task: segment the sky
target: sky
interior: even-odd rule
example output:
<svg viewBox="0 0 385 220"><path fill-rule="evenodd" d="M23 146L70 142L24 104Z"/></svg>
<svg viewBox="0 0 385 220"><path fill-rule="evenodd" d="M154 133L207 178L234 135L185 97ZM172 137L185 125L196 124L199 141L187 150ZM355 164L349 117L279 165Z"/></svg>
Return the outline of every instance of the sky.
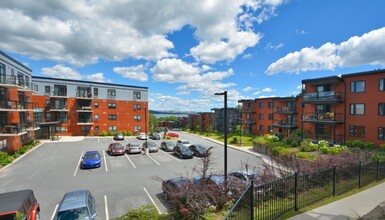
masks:
<svg viewBox="0 0 385 220"><path fill-rule="evenodd" d="M210 112L212 108L223 108L224 97L213 94L228 91L228 107L237 107L238 100L268 97L283 97L297 95L301 88L301 80L328 76L383 69L385 65L385 1L380 0L178 0L39 0L0 1L0 49L31 69L33 76L38 76L92 81L148 87L149 110L164 110Z"/></svg>

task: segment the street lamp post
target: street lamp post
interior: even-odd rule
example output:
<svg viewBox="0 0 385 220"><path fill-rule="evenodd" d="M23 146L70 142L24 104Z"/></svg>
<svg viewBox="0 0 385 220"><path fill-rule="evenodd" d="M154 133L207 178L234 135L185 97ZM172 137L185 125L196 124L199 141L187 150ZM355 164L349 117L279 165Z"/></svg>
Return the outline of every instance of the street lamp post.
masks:
<svg viewBox="0 0 385 220"><path fill-rule="evenodd" d="M227 126L228 122L227 117L227 91L225 91L221 93L215 93L215 95L223 95L224 97L224 179L226 184L227 182L227 134L228 130Z"/></svg>
<svg viewBox="0 0 385 220"><path fill-rule="evenodd" d="M144 108L145 112L144 111L145 117L145 147L146 145L145 154L148 155L149 155L149 150L147 144L147 137L148 139L147 132L147 108Z"/></svg>

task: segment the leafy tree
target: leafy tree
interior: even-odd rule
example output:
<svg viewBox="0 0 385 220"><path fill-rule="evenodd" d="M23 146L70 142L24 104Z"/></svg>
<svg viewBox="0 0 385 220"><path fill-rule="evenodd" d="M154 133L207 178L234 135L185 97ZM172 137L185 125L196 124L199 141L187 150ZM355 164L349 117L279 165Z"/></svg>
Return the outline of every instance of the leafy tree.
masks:
<svg viewBox="0 0 385 220"><path fill-rule="evenodd" d="M149 113L149 129L152 134L156 129L158 126L158 119L151 113Z"/></svg>
<svg viewBox="0 0 385 220"><path fill-rule="evenodd" d="M157 120L162 121L178 121L178 117L176 116L168 116L166 117L161 117Z"/></svg>

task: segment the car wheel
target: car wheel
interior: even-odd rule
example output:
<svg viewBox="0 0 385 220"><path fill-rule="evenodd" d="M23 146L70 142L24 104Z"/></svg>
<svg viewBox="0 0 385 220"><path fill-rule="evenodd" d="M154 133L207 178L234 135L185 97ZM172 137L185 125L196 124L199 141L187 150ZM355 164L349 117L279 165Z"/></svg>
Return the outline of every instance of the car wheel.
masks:
<svg viewBox="0 0 385 220"><path fill-rule="evenodd" d="M40 220L40 215L38 211L35 215L35 220Z"/></svg>

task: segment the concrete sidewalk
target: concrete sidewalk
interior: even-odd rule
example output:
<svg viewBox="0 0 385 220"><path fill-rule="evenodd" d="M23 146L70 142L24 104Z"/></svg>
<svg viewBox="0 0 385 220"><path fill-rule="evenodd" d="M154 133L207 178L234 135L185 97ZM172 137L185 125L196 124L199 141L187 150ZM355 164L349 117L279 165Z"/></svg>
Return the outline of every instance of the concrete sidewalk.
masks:
<svg viewBox="0 0 385 220"><path fill-rule="evenodd" d="M385 213L385 209L378 207L377 206L381 204L382 207L384 206L383 202L385 201L385 182L369 189L339 200L321 207L306 212L290 218L290 220L336 220L359 219L384 219Z"/></svg>

